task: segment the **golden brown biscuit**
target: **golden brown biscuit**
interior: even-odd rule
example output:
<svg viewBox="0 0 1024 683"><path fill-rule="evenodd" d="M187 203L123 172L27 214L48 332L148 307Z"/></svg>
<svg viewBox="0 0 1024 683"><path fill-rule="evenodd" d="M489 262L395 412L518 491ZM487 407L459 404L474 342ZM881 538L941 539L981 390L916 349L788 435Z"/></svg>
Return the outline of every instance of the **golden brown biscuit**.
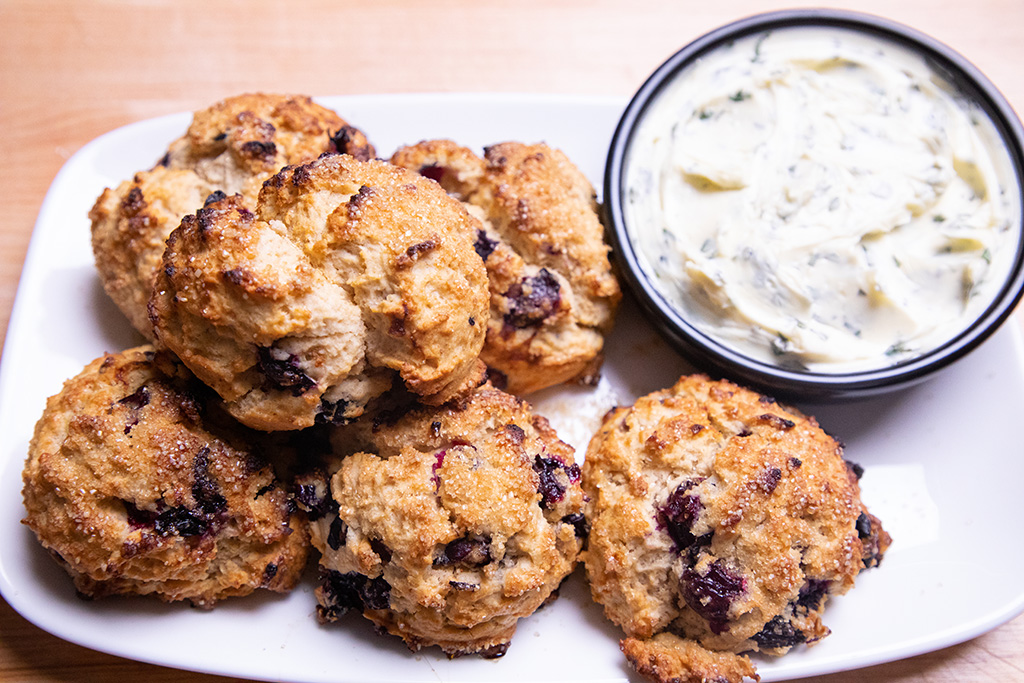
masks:
<svg viewBox="0 0 1024 683"><path fill-rule="evenodd" d="M78 591L89 598L120 594L154 595L164 601L187 600L200 607L210 607L225 597L247 595L260 587L284 593L295 586L304 567L309 545L306 519L295 511L286 491L277 483L272 467L260 458L248 432L218 414L216 404L203 401L203 387L174 358L145 346L96 359L51 398L35 430L23 474L26 523L72 577Z"/></svg>
<svg viewBox="0 0 1024 683"><path fill-rule="evenodd" d="M411 649L436 645L450 656L473 654L495 657L504 654L519 622L553 597L558 586L573 569L586 532L579 470L570 447L559 440L545 419L533 414L527 403L486 384L465 400L436 408L416 407L406 412L377 412L335 431L332 438L339 461L319 475L310 475L298 489L297 500L311 512L314 545L321 551L321 585L317 592L320 620L333 621L349 609L357 609L381 628L404 639Z"/></svg>
<svg viewBox="0 0 1024 683"><path fill-rule="evenodd" d="M131 181L125 181L113 189L105 189L89 213L92 224L92 247L101 282L107 293L129 320L133 327L151 341L153 336L147 313L147 305L155 275L161 264L167 237L185 215L195 211L217 188L190 170L172 170L159 166L152 170L137 173Z"/></svg>
<svg viewBox="0 0 1024 683"><path fill-rule="evenodd" d="M483 358L490 368L505 375L508 390L519 395L571 380L594 381L601 364L604 336L609 332L621 293L611 268L592 185L564 154L543 144L502 143L486 147L483 158L449 140L433 140L397 150L391 161L438 181L447 191L471 206L482 221L475 247L488 269L492 308Z"/></svg>
<svg viewBox="0 0 1024 683"><path fill-rule="evenodd" d="M606 615L639 642L667 633L691 639L709 650L728 652L759 651L779 656L798 643L813 643L829 634L820 617L828 597L850 590L859 571L878 564L889 543L889 536L861 502L856 469L844 460L841 446L808 417L731 383L695 376L682 378L671 388L642 397L631 407L612 410L588 447L583 473L591 532L585 563L594 599L604 606ZM629 645L639 661L644 646ZM671 641L663 638L651 653Z"/></svg>
<svg viewBox="0 0 1024 683"><path fill-rule="evenodd" d="M648 679L660 683L739 683L744 680L761 680L749 657L728 652L719 652L708 650L695 641L680 637L670 632L662 632L649 639L625 638L619 645L633 669Z"/></svg>
<svg viewBox="0 0 1024 683"><path fill-rule="evenodd" d="M241 194L249 208L254 207L261 183L286 165L308 162L327 152L345 152L369 160L375 153L363 134L334 112L311 101L308 97L270 94L246 94L229 98L195 114L186 135L175 141L155 168L137 173L133 179L103 192L90 212L94 256L104 288L135 328L152 341L153 336L146 308L167 237L185 215L195 212L212 193Z"/></svg>
<svg viewBox="0 0 1024 683"><path fill-rule="evenodd" d="M362 162L348 155L328 155L306 165L287 168L266 182L254 213L236 197L214 201L185 220L170 236L149 312L159 339L227 402L229 411L244 424L263 430L300 429L318 422L338 422L360 415L369 400L387 390L393 375L425 402L441 403L478 385L484 370L478 356L484 340L488 301L486 273L471 244L477 221L433 182L381 161Z"/></svg>
<svg viewBox="0 0 1024 683"><path fill-rule="evenodd" d="M285 166L308 162L327 152L347 153L363 161L373 159L376 153L363 134L331 110L317 104L305 96L267 94L258 93L234 96L196 113L185 135L172 143L160 164L168 168L191 170L227 194L240 194L255 199L264 181Z"/></svg>

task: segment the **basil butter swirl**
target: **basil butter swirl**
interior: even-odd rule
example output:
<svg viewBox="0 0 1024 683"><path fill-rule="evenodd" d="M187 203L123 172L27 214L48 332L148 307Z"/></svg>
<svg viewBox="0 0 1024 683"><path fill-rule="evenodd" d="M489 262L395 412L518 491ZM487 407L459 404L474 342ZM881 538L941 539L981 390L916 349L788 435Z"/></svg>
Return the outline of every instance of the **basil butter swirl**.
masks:
<svg viewBox="0 0 1024 683"><path fill-rule="evenodd" d="M1020 193L1010 159L989 116L915 54L895 43L845 29L792 28L747 37L713 50L676 75L648 109L634 133L626 162L626 220L644 266L663 295L703 332L745 354L764 361L832 374L878 368L930 351L956 336L993 301L1010 269L1020 232Z"/></svg>

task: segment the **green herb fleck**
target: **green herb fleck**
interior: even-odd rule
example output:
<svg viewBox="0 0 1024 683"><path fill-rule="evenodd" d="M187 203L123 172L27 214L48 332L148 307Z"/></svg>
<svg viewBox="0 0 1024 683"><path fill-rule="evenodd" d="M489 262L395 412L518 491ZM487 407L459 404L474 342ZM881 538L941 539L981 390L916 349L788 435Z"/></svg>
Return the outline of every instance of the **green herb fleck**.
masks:
<svg viewBox="0 0 1024 683"><path fill-rule="evenodd" d="M735 102L740 102L748 99L752 96L741 89L735 93L729 96L729 99Z"/></svg>
<svg viewBox="0 0 1024 683"><path fill-rule="evenodd" d="M904 341L898 341L890 346L885 352L885 356L894 356L904 354L909 351Z"/></svg>
<svg viewBox="0 0 1024 683"><path fill-rule="evenodd" d="M991 264L992 260L992 255L989 249L984 249L982 254L982 258L987 264Z"/></svg>
<svg viewBox="0 0 1024 683"><path fill-rule="evenodd" d="M769 31L762 34L757 40L754 47L754 53L751 59L751 63L756 63L761 61L761 47L763 42L770 36L771 32Z"/></svg>
<svg viewBox="0 0 1024 683"><path fill-rule="evenodd" d="M701 109L696 113L699 120L706 120L711 118L714 116L713 112L706 109Z"/></svg>
<svg viewBox="0 0 1024 683"><path fill-rule="evenodd" d="M775 356L783 356L792 351L793 345L791 341L786 336L781 333L778 333L776 338L771 341L771 350Z"/></svg>
<svg viewBox="0 0 1024 683"><path fill-rule="evenodd" d="M937 215L933 216L933 222L940 223L945 222L946 218L944 215L940 214L936 214Z"/></svg>

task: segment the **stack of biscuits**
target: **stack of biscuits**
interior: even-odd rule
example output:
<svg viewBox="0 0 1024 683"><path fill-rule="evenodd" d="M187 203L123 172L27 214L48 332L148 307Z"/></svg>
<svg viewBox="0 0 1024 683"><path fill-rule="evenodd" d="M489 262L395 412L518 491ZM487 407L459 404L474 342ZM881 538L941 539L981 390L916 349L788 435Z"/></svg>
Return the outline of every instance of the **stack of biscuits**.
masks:
<svg viewBox="0 0 1024 683"><path fill-rule="evenodd" d="M732 385L696 377L607 415L580 468L570 448L522 396L563 383L596 384L619 298L593 186L563 153L544 144L496 143L479 154L448 139L403 146L383 161L362 131L306 96L251 94L230 98L201 111L155 166L103 192L90 213L94 257L102 286L147 343L97 358L50 399L35 429L24 471L25 522L85 596L144 595L205 607L261 589L284 592L295 588L310 556L318 557L317 616L328 623L353 609L415 649L435 645L448 655L502 656L519 621L555 597L559 584L584 560L594 597L626 632L623 648L636 670L655 680L700 680L711 672L726 681L756 674L740 651L779 653L827 634L818 616L828 595L846 592L858 571L879 561L889 538L860 502L857 483L839 448L814 422Z"/></svg>

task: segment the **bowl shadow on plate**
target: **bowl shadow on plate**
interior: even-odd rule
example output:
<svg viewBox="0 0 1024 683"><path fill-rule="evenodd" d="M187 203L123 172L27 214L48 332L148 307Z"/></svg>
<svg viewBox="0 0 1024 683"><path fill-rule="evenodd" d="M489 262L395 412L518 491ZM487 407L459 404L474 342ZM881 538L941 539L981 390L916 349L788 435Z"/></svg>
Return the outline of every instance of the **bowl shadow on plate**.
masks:
<svg viewBox="0 0 1024 683"><path fill-rule="evenodd" d="M613 330L606 340L603 372L622 395L618 396L620 405L629 405L641 396L670 387L683 375L701 371L667 344L650 323L630 292L625 291L618 310Z"/></svg>
<svg viewBox="0 0 1024 683"><path fill-rule="evenodd" d="M707 374L712 377L726 379L745 387L742 381L693 364L664 340L649 321L632 295L625 292L614 328L606 342L605 374L622 393L618 398L620 405L629 405L638 397L670 387L681 375L696 373ZM950 370L946 370L918 384L875 397L837 403L822 403L791 401L783 401L816 418L823 429L840 441L854 441L862 436L878 430L880 424L888 422L901 406L919 403L934 381Z"/></svg>

